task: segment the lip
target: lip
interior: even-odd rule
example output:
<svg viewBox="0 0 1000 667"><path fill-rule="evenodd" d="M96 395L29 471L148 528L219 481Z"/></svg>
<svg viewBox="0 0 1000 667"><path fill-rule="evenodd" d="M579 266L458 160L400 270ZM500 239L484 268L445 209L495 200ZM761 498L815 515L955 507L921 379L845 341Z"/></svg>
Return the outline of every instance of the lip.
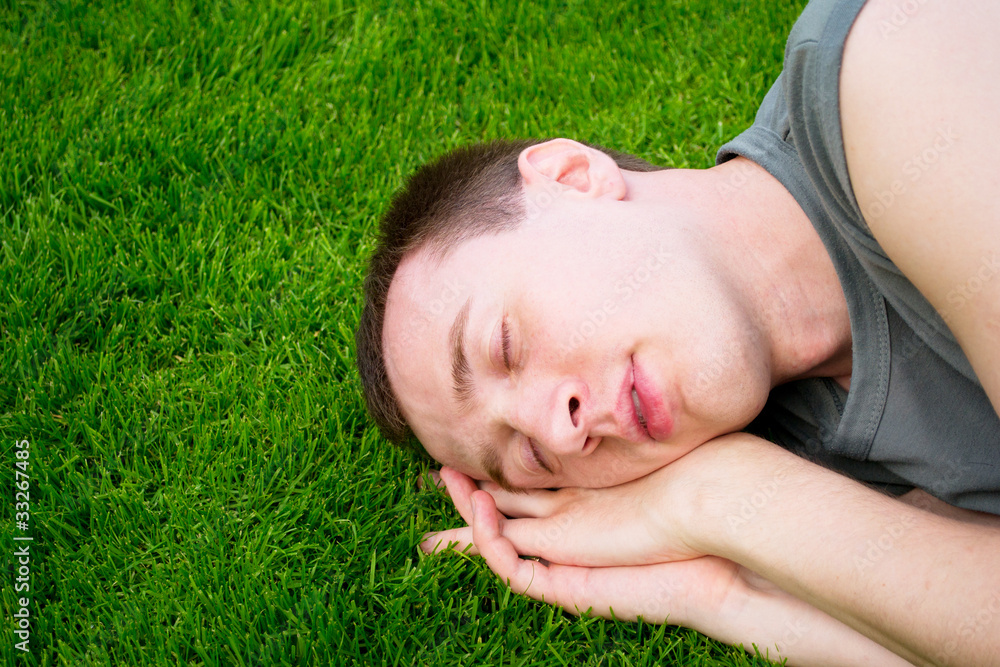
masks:
<svg viewBox="0 0 1000 667"><path fill-rule="evenodd" d="M646 405L643 401L636 383L635 370L635 361L629 356L629 364L625 371L625 376L622 380L621 388L618 392L618 404L615 411L618 417L618 422L621 426L623 437L634 442L649 442L655 439L649 429L650 425ZM642 409L642 413L646 420L645 427L639 420L639 415L632 400L632 391L634 387L639 398L639 404Z"/></svg>
<svg viewBox="0 0 1000 667"><path fill-rule="evenodd" d="M673 419L669 409L653 382L643 371L642 367L631 357L631 370L632 380L645 421L649 437L657 441L664 441L670 437L673 429ZM633 406L632 413L638 426L638 417ZM631 396L629 395L629 403L631 406Z"/></svg>
<svg viewBox="0 0 1000 667"><path fill-rule="evenodd" d="M650 433L644 428L640 422L632 400L631 394L634 384L634 365L630 363L626 370L620 389L616 407L617 421L622 427L624 437L635 442L647 442L652 439Z"/></svg>

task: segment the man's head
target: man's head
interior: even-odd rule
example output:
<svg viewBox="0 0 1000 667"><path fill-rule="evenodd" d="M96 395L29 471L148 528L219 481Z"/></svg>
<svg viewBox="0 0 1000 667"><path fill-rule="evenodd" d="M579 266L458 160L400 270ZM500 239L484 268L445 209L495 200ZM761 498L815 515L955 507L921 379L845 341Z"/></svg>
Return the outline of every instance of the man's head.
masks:
<svg viewBox="0 0 1000 667"><path fill-rule="evenodd" d="M677 192L665 193L649 172L657 169L638 159L565 140L507 142L459 150L416 172L383 219L380 240L365 283L366 303L357 337L359 366L370 410L387 438L400 443L412 431L434 459L481 479L489 477L509 486L605 486L634 479L674 460L710 437L741 427L754 416L769 388L767 374L746 350L746 305L736 302L702 226L705 214L694 202L683 202L685 179L676 180ZM716 379L705 373L722 351L727 357L721 375L742 374L743 390L712 396Z"/></svg>
<svg viewBox="0 0 1000 667"><path fill-rule="evenodd" d="M383 344L383 324L389 287L402 258L425 246L441 254L469 239L486 234L496 234L517 227L527 216L517 159L523 150L547 140L515 140L473 145L454 150L421 167L396 195L380 224L378 245L371 259L364 287L365 303L357 335L358 362L368 408L385 437L397 445L411 444L416 445L385 372ZM611 155L621 168L639 172L663 169L634 156L586 144L580 144ZM422 334L419 321L409 335L418 336Z"/></svg>

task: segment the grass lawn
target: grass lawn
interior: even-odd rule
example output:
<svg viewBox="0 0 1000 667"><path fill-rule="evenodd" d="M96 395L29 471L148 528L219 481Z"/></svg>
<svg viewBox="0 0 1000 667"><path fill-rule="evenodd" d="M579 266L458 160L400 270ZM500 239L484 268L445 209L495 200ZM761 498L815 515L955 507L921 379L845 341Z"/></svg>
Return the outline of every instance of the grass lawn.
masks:
<svg viewBox="0 0 1000 667"><path fill-rule="evenodd" d="M127 0L102 2L1 0L0 10L0 483L3 489L1 664L57 665L758 665L767 661L679 628L578 618L513 594L477 559L448 554L424 559L415 548L423 532L461 522L445 497L415 488L424 465L383 441L364 412L353 356L353 332L360 310L359 288L379 215L408 172L450 147L488 138L559 135L591 140L673 166L708 167L718 146L747 126L780 65L785 37L805 0L676 0L628 4L579 2L416 2ZM29 474L27 531L15 524L15 473ZM13 614L29 595L30 651L18 651ZM30 592L14 592L20 565L11 554L29 543Z"/></svg>

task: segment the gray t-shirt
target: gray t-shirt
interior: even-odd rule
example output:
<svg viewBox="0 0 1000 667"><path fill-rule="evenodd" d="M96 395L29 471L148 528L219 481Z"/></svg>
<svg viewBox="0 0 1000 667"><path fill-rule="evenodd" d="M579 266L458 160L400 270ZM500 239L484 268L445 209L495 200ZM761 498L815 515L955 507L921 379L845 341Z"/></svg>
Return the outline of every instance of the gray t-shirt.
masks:
<svg viewBox="0 0 1000 667"><path fill-rule="evenodd" d="M850 392L829 379L799 380L774 389L763 412L750 429L822 464L895 494L917 487L956 506L1000 514L1000 421L971 366L943 319L891 261L868 229L851 187L842 140L839 104L839 75L845 39L865 0L812 0L796 23L786 44L784 70L766 96L756 116L754 125L718 150L717 164L741 155L763 167L787 188L811 220L832 258L848 302L853 340L853 362Z"/></svg>

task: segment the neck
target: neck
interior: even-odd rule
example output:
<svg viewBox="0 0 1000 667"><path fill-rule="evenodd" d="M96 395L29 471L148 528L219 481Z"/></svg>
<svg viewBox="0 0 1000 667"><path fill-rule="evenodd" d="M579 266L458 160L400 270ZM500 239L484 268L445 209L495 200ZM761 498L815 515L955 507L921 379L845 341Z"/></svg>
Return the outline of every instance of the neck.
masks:
<svg viewBox="0 0 1000 667"><path fill-rule="evenodd" d="M731 277L731 286L758 327L758 336L770 357L771 387L793 380L814 377L832 377L846 387L851 375L851 332L846 300L840 282L825 246L803 210L783 185L764 169L744 158L738 158L707 170L674 170L659 173L672 180L671 195L677 197L679 189L699 207L706 225L707 240L716 255L719 270Z"/></svg>

